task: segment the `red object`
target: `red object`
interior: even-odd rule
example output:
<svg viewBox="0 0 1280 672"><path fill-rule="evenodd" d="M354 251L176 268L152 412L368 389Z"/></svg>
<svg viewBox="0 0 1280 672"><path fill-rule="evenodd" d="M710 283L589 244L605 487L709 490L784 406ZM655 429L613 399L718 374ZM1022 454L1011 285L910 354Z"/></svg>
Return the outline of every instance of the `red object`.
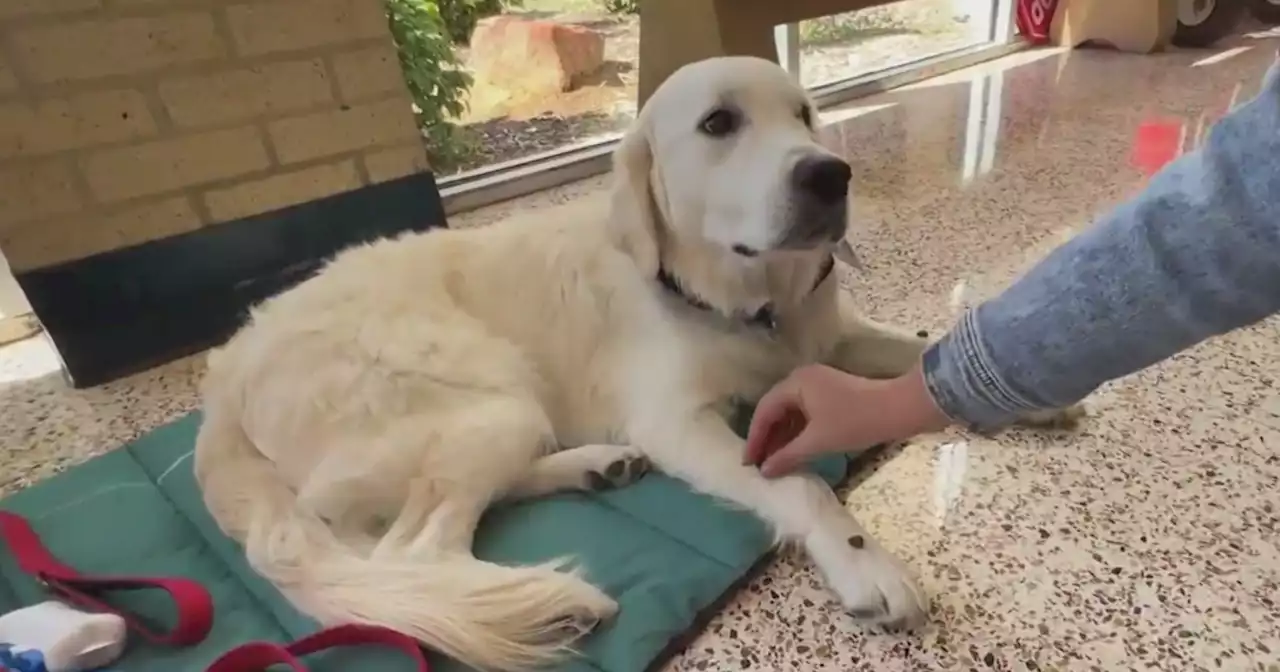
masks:
<svg viewBox="0 0 1280 672"><path fill-rule="evenodd" d="M1149 177L1153 175L1178 156L1181 152L1183 137L1183 122L1179 120L1151 120L1142 122L1138 127L1131 157L1131 163Z"/></svg>
<svg viewBox="0 0 1280 672"><path fill-rule="evenodd" d="M153 643L186 646L197 644L205 638L212 627L213 607L210 595L201 585L191 580L179 578L153 578L120 576L98 577L85 576L62 564L48 551L26 520L12 513L0 511L0 532L21 569L52 592L70 603L93 611L114 613L124 618L132 630ZM138 617L118 609L98 597L102 591L160 590L169 594L177 608L177 624L167 632L154 630Z"/></svg>
<svg viewBox="0 0 1280 672"><path fill-rule="evenodd" d="M104 577L83 575L58 561L48 550L26 520L13 513L0 511L0 533L21 569L52 592L68 602L93 611L114 613L124 618L130 628L152 643L179 646L192 646L203 641L211 629L214 615L212 598L204 587L190 579L112 576ZM401 650L417 663L417 672L430 672L430 667L417 640L396 631L381 627L351 624L325 629L291 643L251 642L229 651L214 662L205 672L266 672L271 665L284 664L295 672L307 672L299 657L337 647L361 645L380 645ZM177 624L167 632L154 630L136 615L116 608L98 596L102 591L161 590L169 594L176 606Z"/></svg>
<svg viewBox="0 0 1280 672"><path fill-rule="evenodd" d="M306 672L307 668L302 664L299 657L342 646L376 644L399 649L418 663L418 672L429 672L429 666L417 641L398 632L381 627L352 624L326 629L286 645L263 642L255 642L243 645L224 654L209 667L205 672L266 672L271 665L282 664L296 672Z"/></svg>
<svg viewBox="0 0 1280 672"><path fill-rule="evenodd" d="M1015 20L1019 33L1033 44L1043 44L1050 41L1050 31L1058 0L1017 0Z"/></svg>

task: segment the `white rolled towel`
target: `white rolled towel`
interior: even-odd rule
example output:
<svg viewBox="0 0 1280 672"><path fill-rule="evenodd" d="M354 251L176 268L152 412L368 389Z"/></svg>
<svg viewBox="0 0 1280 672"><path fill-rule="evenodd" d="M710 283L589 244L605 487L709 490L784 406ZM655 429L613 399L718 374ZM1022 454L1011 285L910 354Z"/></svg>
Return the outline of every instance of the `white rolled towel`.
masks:
<svg viewBox="0 0 1280 672"><path fill-rule="evenodd" d="M24 657L31 659L42 658L45 672L84 672L101 668L114 662L122 655L127 637L127 630L125 620L116 614L84 612L58 601L48 601L0 615L0 662L7 656L20 660Z"/></svg>

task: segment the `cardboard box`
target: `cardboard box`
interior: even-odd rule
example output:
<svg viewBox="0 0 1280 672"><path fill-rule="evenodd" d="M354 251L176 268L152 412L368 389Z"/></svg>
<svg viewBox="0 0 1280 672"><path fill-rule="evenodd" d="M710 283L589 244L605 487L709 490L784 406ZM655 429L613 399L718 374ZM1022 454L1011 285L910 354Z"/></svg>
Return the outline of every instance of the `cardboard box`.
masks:
<svg viewBox="0 0 1280 672"><path fill-rule="evenodd" d="M1104 44L1125 52L1136 53L1149 53L1166 48L1170 43L1177 25L1177 0L1059 0L1052 23L1051 38L1055 45L1077 47L1087 42Z"/></svg>

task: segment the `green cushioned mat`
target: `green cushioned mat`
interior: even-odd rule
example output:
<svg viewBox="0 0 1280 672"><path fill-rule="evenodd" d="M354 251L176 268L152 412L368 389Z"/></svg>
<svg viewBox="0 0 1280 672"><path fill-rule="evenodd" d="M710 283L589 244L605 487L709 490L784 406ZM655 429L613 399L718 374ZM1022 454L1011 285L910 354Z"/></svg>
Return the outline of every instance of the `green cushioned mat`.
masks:
<svg viewBox="0 0 1280 672"><path fill-rule="evenodd" d="M742 579L771 546L771 536L753 516L727 508L660 474L651 474L632 486L606 493L570 493L506 507L489 514L481 525L475 547L480 558L511 564L536 562L566 555L580 558L589 579L619 600L620 615L582 642L584 657L571 659L557 669L575 672L638 672L645 669ZM203 584L215 598L215 625L209 638L197 648L166 649L134 641L125 658L112 669L128 672L200 672L224 651L249 640L289 641L316 631L317 624L299 613L248 566L236 545L221 534L204 508L192 474L190 456L200 416L194 414L156 430L126 446L0 501L0 507L26 517L56 557L85 573L191 577ZM368 648L326 653L307 659L314 672L399 672L413 668L399 653ZM46 599L46 594L18 569L10 554L0 550L0 613ZM172 624L172 609L165 595L144 593L114 595L117 604ZM847 460L835 457L817 465L817 470L832 484L843 477ZM437 656L432 661L435 672L459 672L465 667Z"/></svg>

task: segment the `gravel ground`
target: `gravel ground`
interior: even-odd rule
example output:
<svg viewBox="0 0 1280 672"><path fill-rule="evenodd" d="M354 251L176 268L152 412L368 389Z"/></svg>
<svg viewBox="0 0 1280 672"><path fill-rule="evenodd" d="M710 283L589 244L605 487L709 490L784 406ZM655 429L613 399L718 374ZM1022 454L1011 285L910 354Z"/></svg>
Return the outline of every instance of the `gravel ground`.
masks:
<svg viewBox="0 0 1280 672"><path fill-rule="evenodd" d="M605 67L600 77L554 99L526 102L518 106L477 104L484 92L473 92L473 105L467 117L460 120L477 150L456 172L528 156L622 131L635 117L639 24L636 18L601 17L597 15L563 14L553 20L587 25L606 34ZM967 25L952 19L941 0L912 0L891 6L820 20L802 25L802 82L812 86L895 65L909 60L972 44Z"/></svg>

